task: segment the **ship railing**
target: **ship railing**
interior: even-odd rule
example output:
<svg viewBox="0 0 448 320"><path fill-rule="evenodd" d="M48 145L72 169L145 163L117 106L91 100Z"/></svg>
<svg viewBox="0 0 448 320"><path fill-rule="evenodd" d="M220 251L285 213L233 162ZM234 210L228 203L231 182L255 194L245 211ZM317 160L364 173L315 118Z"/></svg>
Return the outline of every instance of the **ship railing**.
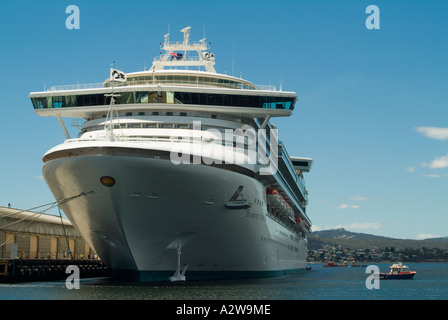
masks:
<svg viewBox="0 0 448 320"><path fill-rule="evenodd" d="M173 56L172 60L169 53L167 53L161 58L154 58L154 61L157 65L157 63L161 63L165 65L165 66L169 66L169 63L172 62L179 62L179 63L191 61L189 62L201 62L206 63L210 61L211 60L200 59L202 58L191 56L187 57L175 58L177 57Z"/></svg>
<svg viewBox="0 0 448 320"><path fill-rule="evenodd" d="M273 85L255 85L255 87L250 86L240 83L230 83L211 81L197 81L193 79L189 80L182 80L181 82L177 80L161 80L158 79L154 80L129 80L125 82L118 84L113 85L117 87L128 86L152 86L165 85L197 87L207 87L222 88L252 90L261 90L276 91L276 87ZM82 84L66 85L52 86L46 91L64 91L69 90L92 89L111 87L111 86L108 82L105 86L103 83L93 83L89 84Z"/></svg>
<svg viewBox="0 0 448 320"><path fill-rule="evenodd" d="M166 47L173 46L191 47L194 46L207 47L205 41L188 41L188 43L186 46L183 41L165 41L164 44Z"/></svg>
<svg viewBox="0 0 448 320"><path fill-rule="evenodd" d="M272 85L256 85L256 88L259 90L276 91L277 91L276 86Z"/></svg>
<svg viewBox="0 0 448 320"><path fill-rule="evenodd" d="M274 130L271 136L271 130L274 129L269 122L265 132L261 132L263 136L266 141L266 147L264 151L267 155L271 156L269 151L271 148L271 143L278 143L278 157L280 161L285 167L287 171L285 174L281 174L282 179L290 186L293 187L295 184L298 187L305 201L304 202L306 205L308 202L308 194L306 188L305 181L302 175L297 173L293 166L288 153L282 142L278 138ZM257 119L254 120L260 127L260 121ZM274 138L275 140L271 142L271 138ZM277 155L272 155L273 156Z"/></svg>
<svg viewBox="0 0 448 320"><path fill-rule="evenodd" d="M282 145L282 150L280 154L279 155L280 161L281 161L285 164L288 171L283 177L288 184L292 186L297 185L305 201L306 204L307 200L307 194L306 189L305 182L303 178L300 174L297 174L291 163L289 159L289 157L286 151Z"/></svg>
<svg viewBox="0 0 448 320"><path fill-rule="evenodd" d="M47 90L50 91L55 91L70 90L89 89L97 88L101 88L103 87L103 83L92 83L90 84L82 84L66 85L52 86Z"/></svg>
<svg viewBox="0 0 448 320"><path fill-rule="evenodd" d="M265 90L276 91L276 87L273 85L260 85L250 86L243 83L235 82L219 82L222 79L210 78L214 80L209 81L199 80L192 75L189 80L183 79L159 79L157 78L149 80L128 80L125 82L119 84L115 84L115 86L127 86L150 85L154 86L163 85L185 86L196 87L205 87L226 88L233 89L256 90ZM110 86L109 82L106 86Z"/></svg>
<svg viewBox="0 0 448 320"><path fill-rule="evenodd" d="M242 83L230 83L214 81L213 80L209 81L199 80L192 76L189 80L185 79L157 79L159 78L144 80L128 80L124 82L117 84L113 84L116 86L132 86L147 85L151 86L166 85L180 86L199 87L206 87L223 88L238 89L255 90L254 87L249 86ZM106 86L112 86L109 82Z"/></svg>
<svg viewBox="0 0 448 320"><path fill-rule="evenodd" d="M192 136L181 136L177 137L167 136L129 136L115 133L114 135L116 139L122 142L158 142L181 143L188 143L192 144L196 143L196 137ZM233 148L233 149L242 151L246 153L249 148L249 144L244 143L241 149L235 147L233 141L228 140L220 141L219 140L215 141L204 137L198 137L200 143L202 143L207 146L214 145ZM106 134L95 137L89 138L74 138L66 139L63 143L83 142L102 141L108 137ZM120 129L114 129L118 131Z"/></svg>

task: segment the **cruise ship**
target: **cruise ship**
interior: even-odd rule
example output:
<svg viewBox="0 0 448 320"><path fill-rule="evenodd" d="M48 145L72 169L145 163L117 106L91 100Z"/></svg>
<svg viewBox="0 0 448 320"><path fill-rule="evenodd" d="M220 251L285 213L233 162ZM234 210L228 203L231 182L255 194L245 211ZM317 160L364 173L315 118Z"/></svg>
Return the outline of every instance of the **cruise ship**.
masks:
<svg viewBox="0 0 448 320"><path fill-rule="evenodd" d="M170 41L169 34L164 36L159 57L155 57L151 69L128 74L111 66L108 78L103 83L52 87L44 91L28 94L37 115L56 117L66 137L65 141L46 152L43 157L43 176L60 207L89 244L117 277L143 282L268 277L278 276L307 269L307 235L310 231L311 222L306 213L308 195L303 175L311 169L311 158L289 156L275 125L271 123L272 118L291 116L297 100L296 93L279 90L272 86L260 86L243 79L214 71L215 57L205 40L190 41L190 26L182 29L183 41ZM62 118L66 118L79 128L78 137L71 137Z"/></svg>

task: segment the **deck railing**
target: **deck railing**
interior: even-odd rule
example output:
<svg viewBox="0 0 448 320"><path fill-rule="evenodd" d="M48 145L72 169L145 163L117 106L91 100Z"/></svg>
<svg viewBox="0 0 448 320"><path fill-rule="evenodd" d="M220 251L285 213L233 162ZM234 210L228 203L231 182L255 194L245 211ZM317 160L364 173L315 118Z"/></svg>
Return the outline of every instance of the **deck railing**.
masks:
<svg viewBox="0 0 448 320"><path fill-rule="evenodd" d="M272 85L256 85L255 89L241 83L223 83L211 81L196 81L192 79L190 80L184 80L180 81L172 80L161 80L157 79L153 81L154 80L129 80L125 82L121 83L114 83L115 87L132 86L144 86L151 85L149 86L168 85L178 86L201 87L226 88L234 89L257 90L261 90L276 91L276 87ZM106 86L102 83L93 83L89 84L80 84L68 85L52 86L46 91L62 91L69 90L92 89L111 87L113 86L109 83Z"/></svg>

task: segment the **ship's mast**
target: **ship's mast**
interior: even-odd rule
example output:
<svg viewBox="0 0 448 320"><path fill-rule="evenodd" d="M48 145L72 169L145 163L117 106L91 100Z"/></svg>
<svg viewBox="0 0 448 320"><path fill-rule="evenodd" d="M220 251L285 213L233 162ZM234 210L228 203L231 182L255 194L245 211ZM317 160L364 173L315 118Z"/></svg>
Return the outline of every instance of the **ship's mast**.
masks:
<svg viewBox="0 0 448 320"><path fill-rule="evenodd" d="M187 69L190 67L203 67L206 71L215 73L214 64L214 55L210 52L209 48L205 42L205 38L204 38L197 42L190 42L190 26L180 30L184 35L183 42L174 41L170 42L169 39L169 33L163 36L165 37L163 49L166 53L159 58L155 58L153 62L152 70L160 70L166 68L183 68ZM198 56L189 56L189 52L196 52Z"/></svg>

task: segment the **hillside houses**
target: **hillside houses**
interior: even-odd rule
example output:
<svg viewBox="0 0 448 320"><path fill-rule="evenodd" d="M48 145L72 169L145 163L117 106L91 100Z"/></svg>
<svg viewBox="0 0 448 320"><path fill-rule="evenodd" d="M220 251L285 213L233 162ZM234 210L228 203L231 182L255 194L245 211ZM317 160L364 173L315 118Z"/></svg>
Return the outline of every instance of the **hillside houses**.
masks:
<svg viewBox="0 0 448 320"><path fill-rule="evenodd" d="M309 262L325 262L329 261L338 262L350 262L354 261L359 262L375 262L388 261L392 262L399 261L448 261L448 250L436 248L430 249L426 248L416 249L410 249L410 248L402 250L394 248L388 248L382 249L375 246L363 249L356 249L344 248L340 246L323 245L321 249L309 250L308 255Z"/></svg>

